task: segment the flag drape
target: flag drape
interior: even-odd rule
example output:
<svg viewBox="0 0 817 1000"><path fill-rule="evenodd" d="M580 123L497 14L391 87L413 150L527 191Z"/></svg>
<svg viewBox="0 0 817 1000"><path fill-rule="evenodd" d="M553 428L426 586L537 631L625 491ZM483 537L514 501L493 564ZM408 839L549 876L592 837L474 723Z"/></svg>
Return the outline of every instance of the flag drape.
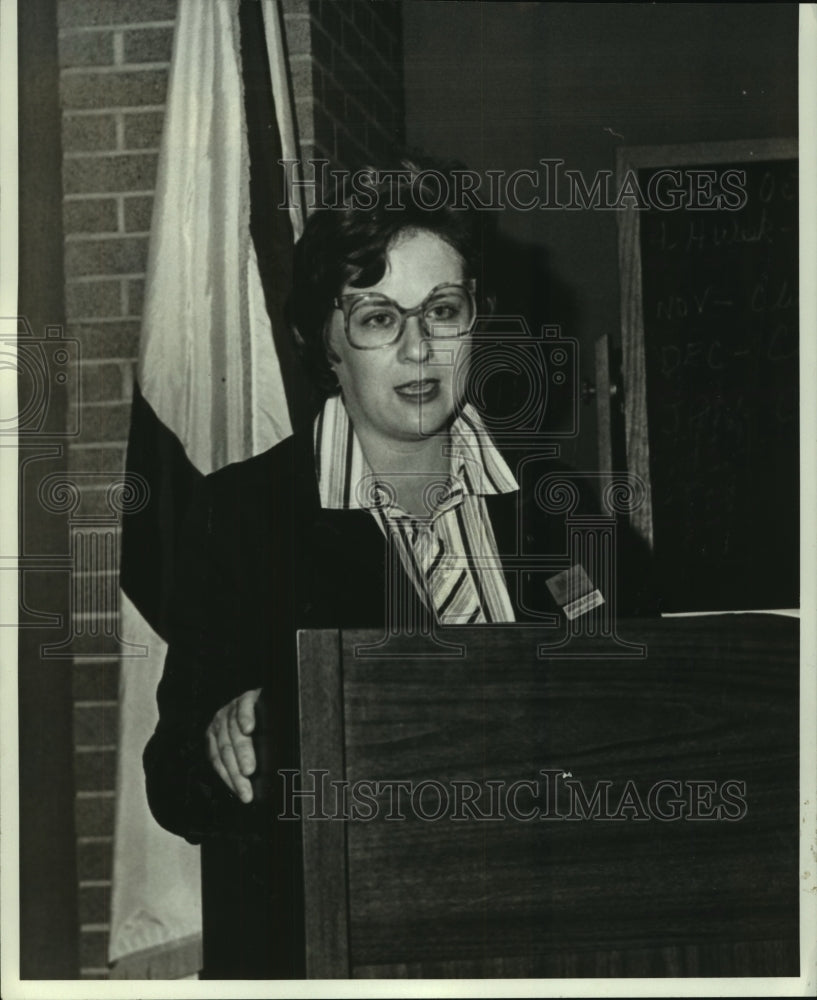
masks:
<svg viewBox="0 0 817 1000"><path fill-rule="evenodd" d="M282 305L288 279L288 252L301 227L299 213L274 211L282 199L283 173L267 158L254 155L247 125L264 107L273 115L265 130L283 156L295 159L297 147L280 6L275 0L242 5L237 0L215 3L179 0L162 144L159 158L127 468L147 483L148 504L123 519L121 631L122 640L147 648L147 655L123 657L120 681L116 819L109 956L113 976L123 978L174 978L195 973L200 966L201 903L198 849L161 829L148 813L140 755L156 723L155 693L166 651L164 639L177 531L194 480L228 463L255 455L291 434L292 424L277 345L284 345ZM255 244L253 218L263 215L274 238L262 247ZM257 65L250 90L245 58L250 49ZM258 96L259 79L271 92Z"/></svg>

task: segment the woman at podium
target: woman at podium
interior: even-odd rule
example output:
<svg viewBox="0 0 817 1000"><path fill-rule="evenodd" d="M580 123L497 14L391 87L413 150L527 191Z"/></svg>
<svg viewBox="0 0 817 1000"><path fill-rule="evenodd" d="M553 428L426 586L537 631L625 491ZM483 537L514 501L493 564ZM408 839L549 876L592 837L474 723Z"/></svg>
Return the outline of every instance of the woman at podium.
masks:
<svg viewBox="0 0 817 1000"><path fill-rule="evenodd" d="M278 772L298 766L297 630L349 627L421 630L439 626L551 621L577 600L589 609L612 596L600 593L591 567L569 565L538 574L518 565L520 556L564 552L564 519L554 518L539 497L522 495L513 459L501 454L471 398L469 378L479 318L490 313L492 296L483 256L484 214L444 196L446 174L403 161L397 171L371 173L363 196L314 211L295 250L293 287L289 307L293 332L322 400L312 425L257 457L207 476L189 517L183 578L177 584L168 656L158 694L160 720L144 754L149 804L162 826L202 845L205 977L283 978L302 976L298 824L280 821Z"/></svg>

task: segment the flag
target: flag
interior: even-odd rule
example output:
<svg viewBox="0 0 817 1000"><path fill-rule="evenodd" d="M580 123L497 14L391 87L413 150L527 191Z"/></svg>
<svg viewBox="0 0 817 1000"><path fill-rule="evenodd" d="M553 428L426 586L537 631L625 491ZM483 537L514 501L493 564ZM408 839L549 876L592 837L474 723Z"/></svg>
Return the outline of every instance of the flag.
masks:
<svg viewBox="0 0 817 1000"><path fill-rule="evenodd" d="M121 634L126 650L146 649L146 656L123 656L120 678L116 815L109 956L114 978L177 978L196 973L201 966L201 911L198 849L161 829L148 811L141 757L157 720L155 696L166 649L164 641L176 544L187 501L197 479L228 463L260 453L292 433L292 415L302 412L293 356L282 318L293 242L301 233L298 208L280 212L284 175L274 160L298 158L280 5L276 0L208 3L179 1L153 212L140 345L127 456L127 473L143 478L147 503L123 519L121 577Z"/></svg>

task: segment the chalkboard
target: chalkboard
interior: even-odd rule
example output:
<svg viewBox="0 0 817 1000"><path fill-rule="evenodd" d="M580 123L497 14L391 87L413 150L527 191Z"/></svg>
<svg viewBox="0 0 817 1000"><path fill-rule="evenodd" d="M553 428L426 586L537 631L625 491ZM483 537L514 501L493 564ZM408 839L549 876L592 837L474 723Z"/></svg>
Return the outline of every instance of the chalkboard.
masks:
<svg viewBox="0 0 817 1000"><path fill-rule="evenodd" d="M798 204L796 143L784 141L622 150L618 181L631 184L633 206L620 221L624 398L628 466L648 483L647 500L633 524L653 550L662 611L799 607L798 342Z"/></svg>

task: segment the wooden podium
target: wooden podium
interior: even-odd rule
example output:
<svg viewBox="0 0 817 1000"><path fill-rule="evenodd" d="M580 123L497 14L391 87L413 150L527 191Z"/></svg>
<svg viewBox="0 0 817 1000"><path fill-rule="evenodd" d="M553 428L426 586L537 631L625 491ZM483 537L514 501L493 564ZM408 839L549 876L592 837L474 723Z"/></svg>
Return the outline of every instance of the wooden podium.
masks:
<svg viewBox="0 0 817 1000"><path fill-rule="evenodd" d="M540 629L509 627L441 630L438 637L381 637L367 631L300 633L301 786L317 793L302 797L307 975L312 978L373 977L781 976L798 974L798 621L764 614L621 622L619 634L632 645L630 657L599 636L545 649Z"/></svg>

